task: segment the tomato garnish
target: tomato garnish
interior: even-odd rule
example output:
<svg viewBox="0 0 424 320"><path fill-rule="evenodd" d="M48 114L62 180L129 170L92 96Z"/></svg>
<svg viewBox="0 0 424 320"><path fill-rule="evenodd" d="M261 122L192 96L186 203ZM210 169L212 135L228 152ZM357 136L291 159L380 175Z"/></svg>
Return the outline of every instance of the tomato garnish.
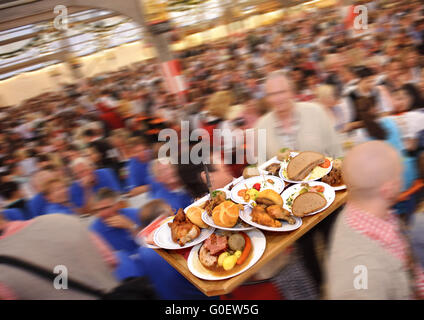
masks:
<svg viewBox="0 0 424 320"><path fill-rule="evenodd" d="M314 186L309 189L311 190L319 193L323 193L325 191L325 187L324 186L316 185L318 186Z"/></svg>
<svg viewBox="0 0 424 320"><path fill-rule="evenodd" d="M323 164L319 165L320 167L325 168L329 168L331 164L330 160L326 158Z"/></svg>

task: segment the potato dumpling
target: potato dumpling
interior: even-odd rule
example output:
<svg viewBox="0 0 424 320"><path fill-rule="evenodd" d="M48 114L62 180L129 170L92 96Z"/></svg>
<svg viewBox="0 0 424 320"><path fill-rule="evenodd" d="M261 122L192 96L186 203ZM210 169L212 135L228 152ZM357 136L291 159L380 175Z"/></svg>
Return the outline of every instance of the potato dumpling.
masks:
<svg viewBox="0 0 424 320"><path fill-rule="evenodd" d="M229 248L233 251L243 251L243 250L245 246L245 241L244 237L240 234L238 233L234 233L236 234L233 234L229 237L228 242Z"/></svg>

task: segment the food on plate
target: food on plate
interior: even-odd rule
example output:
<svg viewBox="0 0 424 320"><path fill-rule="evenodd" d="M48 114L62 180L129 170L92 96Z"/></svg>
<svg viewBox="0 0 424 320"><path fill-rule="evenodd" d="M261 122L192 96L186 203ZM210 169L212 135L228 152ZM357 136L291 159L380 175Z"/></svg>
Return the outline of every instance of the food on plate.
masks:
<svg viewBox="0 0 424 320"><path fill-rule="evenodd" d="M256 202L257 204L272 205L277 205L281 206L283 205L283 201L280 194L279 194L275 191L271 189L266 189L260 192L259 192L256 198Z"/></svg>
<svg viewBox="0 0 424 320"><path fill-rule="evenodd" d="M255 166L248 166L243 170L243 174L242 174L244 179L247 179L255 176L259 176L260 174L259 169Z"/></svg>
<svg viewBox="0 0 424 320"><path fill-rule="evenodd" d="M284 183L279 179L276 180L276 178L269 175L260 175L262 176L250 181L245 182L241 182L240 185L244 185L245 188L241 188L237 190L237 196L241 198L244 201L236 201L239 202L243 202L248 203L256 201L256 199L259 193L260 192L265 189L276 189L281 188L281 183L284 188Z"/></svg>
<svg viewBox="0 0 424 320"><path fill-rule="evenodd" d="M275 190L267 189L260 192L259 193L256 199L256 206L252 210L251 217L252 215L252 221L259 224L271 227L278 228L282 226L281 221L278 220L283 220L291 224L295 224L296 220L291 214L291 213L283 208L283 200L281 196Z"/></svg>
<svg viewBox="0 0 424 320"><path fill-rule="evenodd" d="M280 221L272 217L267 213L265 208L262 206L258 205L253 208L251 213L252 221L259 224L270 227L277 228L281 227L282 225Z"/></svg>
<svg viewBox="0 0 424 320"><path fill-rule="evenodd" d="M250 252L252 247L251 239L248 237L246 233L241 232L241 234L243 237L245 241L245 246L241 253L241 254L238 260L237 259L237 264L240 265L246 260L249 255ZM236 256L238 251L235 252Z"/></svg>
<svg viewBox="0 0 424 320"><path fill-rule="evenodd" d="M341 159L337 159L333 161L333 166L331 171L327 175L322 178L322 182L329 184L331 186L335 187L344 185L344 183L342 175L342 161Z"/></svg>
<svg viewBox="0 0 424 320"><path fill-rule="evenodd" d="M276 176L280 175L279 174L279 170L280 171L281 164L277 163L273 163L271 164L264 169L271 175Z"/></svg>
<svg viewBox="0 0 424 320"><path fill-rule="evenodd" d="M277 155L277 159L280 161L287 161L289 159L291 151L289 148L282 148L284 149L280 149L279 153Z"/></svg>
<svg viewBox="0 0 424 320"><path fill-rule="evenodd" d="M215 272L224 272L233 270L236 266L241 265L247 260L252 248L251 240L245 233L240 232L238 233L233 233L213 234L204 242L199 251L198 255L200 263L206 268ZM237 250L233 248L234 244L237 248Z"/></svg>
<svg viewBox="0 0 424 320"><path fill-rule="evenodd" d="M292 207L292 214L298 217L302 217L310 213L315 212L323 208L327 205L327 201L321 193L317 192L312 192L308 191L308 192L303 193L296 197L293 202Z"/></svg>
<svg viewBox="0 0 424 320"><path fill-rule="evenodd" d="M239 205L231 201L224 201L213 209L212 216L213 220L216 225L221 227L230 228L234 227L237 223L239 218L239 213L240 209Z"/></svg>
<svg viewBox="0 0 424 320"><path fill-rule="evenodd" d="M290 224L295 224L296 222L295 218L291 216L291 213L287 210L282 207L283 206L275 205L271 205L266 208L266 212L273 218L287 221Z"/></svg>
<svg viewBox="0 0 424 320"><path fill-rule="evenodd" d="M212 191L211 195L211 199L220 199L218 200L225 201L226 199L226 193L224 191L220 190L214 190L216 191Z"/></svg>
<svg viewBox="0 0 424 320"><path fill-rule="evenodd" d="M187 217L192 223L201 228L208 228L208 225L203 222L202 217L203 209L195 206L191 206L193 207L189 207L186 211L186 215Z"/></svg>
<svg viewBox="0 0 424 320"><path fill-rule="evenodd" d="M234 233L236 234L232 234L228 239L229 248L234 251L242 251L245 245L245 240L243 236L239 233Z"/></svg>
<svg viewBox="0 0 424 320"><path fill-rule="evenodd" d="M249 189L242 189L238 191L237 195L242 198L243 198L244 201L248 202L251 200L255 201L257 196L259 193L259 192L256 188L253 188Z"/></svg>
<svg viewBox="0 0 424 320"><path fill-rule="evenodd" d="M308 183L302 183L301 186L302 187L298 192L294 192L294 193L290 195L286 201L286 205L291 209L293 204L294 199L298 196L304 193L311 192L315 192L320 193L324 198L324 195L325 187L321 185L310 186Z"/></svg>
<svg viewBox="0 0 424 320"><path fill-rule="evenodd" d="M322 164L324 164L326 159L325 156L319 153L310 151L305 151L307 152L302 152L289 161L286 171L287 173L287 178L294 181L300 181L306 178L312 171L316 167Z"/></svg>
<svg viewBox="0 0 424 320"><path fill-rule="evenodd" d="M206 201L203 207L204 207L209 216L211 216L214 208L223 202L226 201L226 194L224 191L218 190L216 190L212 192L210 196L210 199Z"/></svg>
<svg viewBox="0 0 424 320"><path fill-rule="evenodd" d="M167 223L171 230L172 240L181 246L183 246L187 243L197 238L200 234L200 228L189 220L183 210L184 209L179 209L172 222Z"/></svg>

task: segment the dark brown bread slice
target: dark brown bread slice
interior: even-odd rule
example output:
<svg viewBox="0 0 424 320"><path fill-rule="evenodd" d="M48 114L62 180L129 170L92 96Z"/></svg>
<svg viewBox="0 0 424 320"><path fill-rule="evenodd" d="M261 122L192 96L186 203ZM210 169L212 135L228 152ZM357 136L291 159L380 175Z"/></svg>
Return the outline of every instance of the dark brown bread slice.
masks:
<svg viewBox="0 0 424 320"><path fill-rule="evenodd" d="M294 216L302 217L308 214L316 211L321 209L327 205L327 201L324 196L316 192L306 192L296 197L293 202L292 207L292 212Z"/></svg>
<svg viewBox="0 0 424 320"><path fill-rule="evenodd" d="M319 153L310 151L305 151L307 152L302 152L292 159L290 161L287 167L287 175L288 179L295 181L301 181L310 174L315 167L325 162L325 156Z"/></svg>

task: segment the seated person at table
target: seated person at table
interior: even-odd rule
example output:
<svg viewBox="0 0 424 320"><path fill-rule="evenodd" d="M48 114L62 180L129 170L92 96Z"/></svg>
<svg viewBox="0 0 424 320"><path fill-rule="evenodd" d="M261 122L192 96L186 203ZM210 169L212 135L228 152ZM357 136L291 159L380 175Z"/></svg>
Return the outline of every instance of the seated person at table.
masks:
<svg viewBox="0 0 424 320"><path fill-rule="evenodd" d="M14 181L3 182L0 188L1 195L5 201L4 209L17 209L21 211L25 219L31 219L32 215L30 211L27 207L27 202L23 195L23 193L18 183Z"/></svg>
<svg viewBox="0 0 424 320"><path fill-rule="evenodd" d="M193 202L192 198L185 189L184 184L178 173L177 165L172 164L168 158L161 158L153 161L151 167L151 176L150 183L151 193L150 195L152 199L162 199L168 203L175 212L180 208L185 208Z"/></svg>
<svg viewBox="0 0 424 320"><path fill-rule="evenodd" d="M111 245L115 251L123 250L131 254L135 252L138 248L135 238L141 224L139 213L140 210L135 208L121 208L121 204L119 200L119 194L116 192L108 188L102 188L97 192L93 208L93 212L96 217L90 227L91 230L95 232Z"/></svg>
<svg viewBox="0 0 424 320"><path fill-rule="evenodd" d="M214 298L209 298L202 293L197 289L165 260L151 248L140 247L134 261L137 266L139 273L149 278L159 295L160 299L216 299ZM153 220L161 215L169 216L174 214L174 213L170 206L163 200L156 199L145 204L141 210L141 217L145 225L150 224Z"/></svg>
<svg viewBox="0 0 424 320"><path fill-rule="evenodd" d="M129 161L128 168L127 187L129 191L129 196L136 196L143 193L147 192L149 189L148 183L149 181L148 177L149 173L148 166L149 168L150 154L148 147L143 139L139 137L134 137L130 139L129 144L133 153L133 155Z"/></svg>
<svg viewBox="0 0 424 320"><path fill-rule="evenodd" d="M71 163L71 168L76 180L70 187L71 198L71 202L78 208L77 211L82 214L89 214L94 201L95 195L98 190L104 187L109 188L117 192L121 192L119 181L113 171L109 169L101 169L95 170L91 161L86 158L79 158Z"/></svg>
<svg viewBox="0 0 424 320"><path fill-rule="evenodd" d="M46 183L45 188L45 196L49 204L45 208L43 214L53 214L57 213L70 214L74 214L76 213L75 209L71 203L69 197L69 191L68 187L64 181L58 178L53 178Z"/></svg>
<svg viewBox="0 0 424 320"><path fill-rule="evenodd" d="M374 299L389 300L419 298L424 298L424 276L423 269L418 264L411 261L408 243L401 229L401 225L398 216L393 214L391 208L396 202L402 188L402 161L397 151L387 143L380 141L371 141L355 147L347 154L343 164L343 176L349 192L346 206L343 211L338 217L332 232L328 263L326 267L327 295L329 299ZM414 285L419 290L414 294Z"/></svg>
<svg viewBox="0 0 424 320"><path fill-rule="evenodd" d="M36 194L28 203L29 208L33 217L35 217L43 214L48 204L49 204L45 196L45 186L47 181L54 178L54 172L50 170L41 170L36 173L33 177L31 182Z"/></svg>
<svg viewBox="0 0 424 320"><path fill-rule="evenodd" d="M170 206L166 201L160 199L156 199L150 201L143 205L143 206L140 210L140 219L143 226L143 227L148 225L161 215L170 216L175 214Z"/></svg>
<svg viewBox="0 0 424 320"><path fill-rule="evenodd" d="M99 290L109 291L119 285L119 279L123 279L119 274L120 263L122 263L118 254L114 254L106 243L94 233L89 231L86 227L77 217L60 214L54 214L37 217L28 221L16 221L8 222L0 220L0 255L8 255L21 259L49 270L54 270L55 266L62 265L67 267L69 277ZM35 299L50 300L75 300L97 299L97 297L75 289L59 290L55 289L51 281L12 266L2 265L0 275L0 299L22 299L31 300ZM146 293L151 294L150 288Z"/></svg>

